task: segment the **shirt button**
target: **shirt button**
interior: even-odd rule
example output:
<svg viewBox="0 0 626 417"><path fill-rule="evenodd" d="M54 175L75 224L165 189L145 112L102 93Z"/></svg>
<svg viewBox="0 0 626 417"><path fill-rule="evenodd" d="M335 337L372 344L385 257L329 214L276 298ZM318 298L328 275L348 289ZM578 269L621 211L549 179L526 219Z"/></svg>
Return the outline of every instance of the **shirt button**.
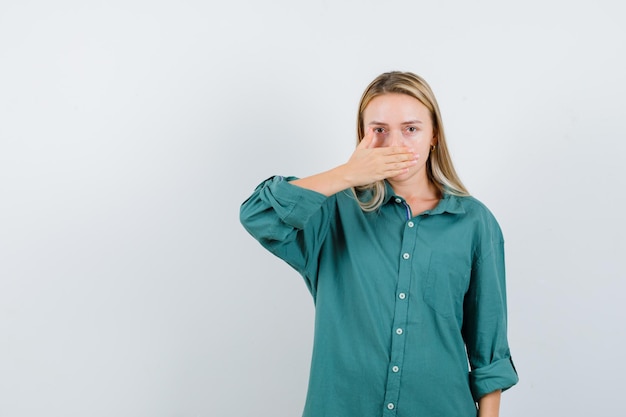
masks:
<svg viewBox="0 0 626 417"><path fill-rule="evenodd" d="M402 328L398 328L397 330L396 328L396 332L398 335L402 335L403 334L403 330Z"/></svg>
<svg viewBox="0 0 626 417"><path fill-rule="evenodd" d="M405 253L401 256L404 257L402 258L406 260L410 258L410 257L409 253Z"/></svg>
<svg viewBox="0 0 626 417"><path fill-rule="evenodd" d="M407 223L409 225L407 226L411 228L414 227L414 222L410 221Z"/></svg>
<svg viewBox="0 0 626 417"><path fill-rule="evenodd" d="M406 294L404 293L399 293L398 297L403 300L406 298Z"/></svg>
<svg viewBox="0 0 626 417"><path fill-rule="evenodd" d="M393 366L392 369L393 372L395 373L399 372L399 367L397 366Z"/></svg>
<svg viewBox="0 0 626 417"><path fill-rule="evenodd" d="M389 410L393 410L395 407L396 406L392 403L388 403L387 406L387 407Z"/></svg>
<svg viewBox="0 0 626 417"><path fill-rule="evenodd" d="M400 203L403 201L399 198L396 198L395 201L396 203Z"/></svg>

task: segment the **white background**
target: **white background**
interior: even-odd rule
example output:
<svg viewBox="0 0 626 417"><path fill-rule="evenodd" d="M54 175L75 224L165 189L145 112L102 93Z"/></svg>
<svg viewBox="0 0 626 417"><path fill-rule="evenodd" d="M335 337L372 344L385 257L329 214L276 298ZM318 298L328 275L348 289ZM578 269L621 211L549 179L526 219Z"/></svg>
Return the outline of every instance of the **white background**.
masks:
<svg viewBox="0 0 626 417"><path fill-rule="evenodd" d="M489 206L501 223L507 243L510 342L521 383L503 395L503 417L618 415L623 414L625 318L624 191L626 30L619 1L330 1L83 1L3 0L0 4L0 417L64 416L151 417L246 416L288 417L300 415L306 390L313 329L313 305L301 277L248 236L239 223L239 205L260 181L274 174L305 176L345 162L354 146L356 107L363 89L380 72L406 69L426 77L438 97L456 167L471 192Z"/></svg>

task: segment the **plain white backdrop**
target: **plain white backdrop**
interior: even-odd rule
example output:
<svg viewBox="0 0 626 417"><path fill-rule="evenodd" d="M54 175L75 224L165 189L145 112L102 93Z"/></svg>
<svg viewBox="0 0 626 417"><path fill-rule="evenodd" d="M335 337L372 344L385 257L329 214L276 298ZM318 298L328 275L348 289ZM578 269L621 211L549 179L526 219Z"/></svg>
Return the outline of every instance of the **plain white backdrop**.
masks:
<svg viewBox="0 0 626 417"><path fill-rule="evenodd" d="M617 415L623 414L626 273L623 209L626 97L626 33L619 1L328 1L135 1L3 0L0 4L0 417L114 417L299 416L304 402L311 350L314 308L303 281L288 266L262 249L238 224L239 205L260 181L274 174L305 176L345 162L354 148L356 107L363 89L380 72L406 69L426 77L438 97L456 168L472 193L489 206L501 223L507 244L510 343L521 383L503 395L503 417Z"/></svg>

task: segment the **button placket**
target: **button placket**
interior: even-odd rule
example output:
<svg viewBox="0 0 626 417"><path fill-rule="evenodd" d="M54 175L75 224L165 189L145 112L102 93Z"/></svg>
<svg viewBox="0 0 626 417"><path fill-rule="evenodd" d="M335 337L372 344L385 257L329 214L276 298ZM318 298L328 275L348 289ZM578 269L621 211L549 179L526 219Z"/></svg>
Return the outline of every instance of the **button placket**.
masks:
<svg viewBox="0 0 626 417"><path fill-rule="evenodd" d="M385 390L384 415L389 417L397 415L398 409L398 399L400 394L403 362L405 353L408 330L409 292L411 287L412 263L413 253L415 246L419 219L413 219L409 217L404 219L404 227L402 241L402 245L400 249L400 260L394 305L394 318L392 326L392 342L390 359L388 367L388 376ZM399 198L396 203L404 203Z"/></svg>

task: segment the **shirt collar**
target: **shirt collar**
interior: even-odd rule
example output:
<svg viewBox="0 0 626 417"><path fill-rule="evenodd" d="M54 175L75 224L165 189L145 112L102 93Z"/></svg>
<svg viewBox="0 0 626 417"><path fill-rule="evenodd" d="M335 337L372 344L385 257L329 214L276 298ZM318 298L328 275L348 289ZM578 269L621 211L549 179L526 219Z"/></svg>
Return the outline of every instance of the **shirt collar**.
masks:
<svg viewBox="0 0 626 417"><path fill-rule="evenodd" d="M431 210L426 211L425 214L433 215L446 213L455 214L461 214L465 212L462 202L463 197L456 196L445 192L436 207ZM385 205L391 201L395 202L395 198L401 198L400 196L396 195L393 189L389 183L385 180L385 185L386 189L384 203Z"/></svg>

